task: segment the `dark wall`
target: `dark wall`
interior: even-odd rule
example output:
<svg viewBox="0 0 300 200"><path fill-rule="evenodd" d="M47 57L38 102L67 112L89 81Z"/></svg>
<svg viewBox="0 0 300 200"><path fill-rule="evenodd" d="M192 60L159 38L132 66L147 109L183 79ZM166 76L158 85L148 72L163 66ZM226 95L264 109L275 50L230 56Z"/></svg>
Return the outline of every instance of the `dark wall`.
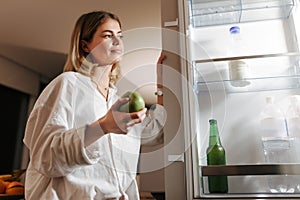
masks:
<svg viewBox="0 0 300 200"><path fill-rule="evenodd" d="M5 86L0 85L0 131L0 174L11 173L13 169L20 169L22 156L23 146L23 139L27 118L27 114L28 104L30 96L29 95Z"/></svg>

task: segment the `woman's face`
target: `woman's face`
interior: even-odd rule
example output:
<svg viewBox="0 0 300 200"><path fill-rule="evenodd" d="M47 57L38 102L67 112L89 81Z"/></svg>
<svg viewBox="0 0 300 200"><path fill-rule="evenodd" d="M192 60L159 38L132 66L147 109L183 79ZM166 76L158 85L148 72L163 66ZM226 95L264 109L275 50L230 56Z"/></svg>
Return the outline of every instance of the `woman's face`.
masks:
<svg viewBox="0 0 300 200"><path fill-rule="evenodd" d="M97 30L94 35L91 42L87 42L83 40L81 41L81 45L84 51L88 53L89 53L88 57L92 58L94 62L104 66L105 65L110 65L116 62L120 61L123 54L124 47L123 46L122 36L122 32L119 24L118 21L114 20L115 19L107 18L104 23L97 28Z"/></svg>

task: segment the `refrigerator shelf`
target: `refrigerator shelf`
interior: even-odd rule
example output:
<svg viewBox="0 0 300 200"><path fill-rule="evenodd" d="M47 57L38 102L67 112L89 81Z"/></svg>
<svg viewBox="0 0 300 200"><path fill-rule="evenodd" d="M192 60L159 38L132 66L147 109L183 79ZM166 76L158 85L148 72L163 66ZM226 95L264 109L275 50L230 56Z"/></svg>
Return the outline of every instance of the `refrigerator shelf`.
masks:
<svg viewBox="0 0 300 200"><path fill-rule="evenodd" d="M250 55L243 56L229 57L213 58L207 59L195 60L194 63L197 64L201 63L216 62L228 61L239 60L254 59L265 58L280 57L284 56L291 57L298 57L300 56L300 52L286 52L284 53L276 53L268 54Z"/></svg>
<svg viewBox="0 0 300 200"><path fill-rule="evenodd" d="M208 166L200 166L200 170L202 175L202 179L204 179L208 176L250 176L255 177L253 176L284 175L300 175L300 164L251 164L249 165L230 165ZM292 199L294 198L299 199L300 192L283 193L259 192L243 193L235 192L231 192L224 194L213 194L206 191L201 194L201 198L212 198L227 199L231 198L236 199L236 198L243 199L265 199L272 198L270 199L283 198L287 198Z"/></svg>
<svg viewBox="0 0 300 200"><path fill-rule="evenodd" d="M193 60L194 80L193 84L195 93L214 91L226 91L227 93L250 92L267 91L278 90L295 89L300 87L300 52L285 52L283 53L262 54L245 56L227 57L213 58L197 60ZM229 72L228 61L232 61L234 60L241 60L247 62L251 72L248 78L231 80L229 77Z"/></svg>
<svg viewBox="0 0 300 200"><path fill-rule="evenodd" d="M237 23L259 21L263 20L280 19L287 18L290 16L292 9L294 5L294 0L230 0L190 0L190 22L195 28L200 27L218 25Z"/></svg>
<svg viewBox="0 0 300 200"><path fill-rule="evenodd" d="M280 90L295 89L300 88L300 75L294 75L290 76L267 77L254 78L250 78L241 80L225 80L203 81L197 81L194 86L194 92L197 94L204 92L213 92L220 91L228 93L233 93L252 92L271 91ZM242 87L237 87L233 86L234 81L235 82L239 82L240 81L246 81L250 83L249 85Z"/></svg>
<svg viewBox="0 0 300 200"><path fill-rule="evenodd" d="M256 164L254 165L229 165L207 166L201 166L201 170L202 176L219 176L223 175L230 176L235 176L256 175L300 175L300 164Z"/></svg>
<svg viewBox="0 0 300 200"><path fill-rule="evenodd" d="M201 197L203 198L193 198L196 199L240 199L262 199L266 200L267 199L299 199L299 193L258 193L250 193L252 194L246 193L232 193L220 194L214 193L216 194L204 193L206 194L201 194Z"/></svg>

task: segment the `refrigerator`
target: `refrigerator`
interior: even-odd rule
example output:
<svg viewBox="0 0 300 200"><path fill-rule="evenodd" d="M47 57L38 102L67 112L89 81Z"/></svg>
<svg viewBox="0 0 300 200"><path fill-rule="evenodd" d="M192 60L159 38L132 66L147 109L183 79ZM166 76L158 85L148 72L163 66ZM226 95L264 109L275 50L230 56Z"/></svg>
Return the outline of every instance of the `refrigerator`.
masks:
<svg viewBox="0 0 300 200"><path fill-rule="evenodd" d="M300 95L300 55L299 51L300 29L300 9L298 0L178 0L180 40L180 49L182 85L182 118L184 125L184 158L186 193L187 199L272 199L276 198L287 199L300 199L300 151L299 134L289 134L287 119L288 111L293 96ZM283 111L287 135L280 137L270 134L268 138L263 135L261 114L266 106L267 97L272 97L275 106ZM206 151L209 141L209 119L216 119L222 144L226 152L227 165L208 166L206 160ZM228 176L228 193L210 193L208 189L208 176L221 176ZM232 26L238 26L240 30L241 43L236 47L232 47L232 35L229 31ZM239 77L234 77L229 65L232 61L240 61L246 65L246 71L236 71ZM270 154L275 158L270 160Z"/></svg>

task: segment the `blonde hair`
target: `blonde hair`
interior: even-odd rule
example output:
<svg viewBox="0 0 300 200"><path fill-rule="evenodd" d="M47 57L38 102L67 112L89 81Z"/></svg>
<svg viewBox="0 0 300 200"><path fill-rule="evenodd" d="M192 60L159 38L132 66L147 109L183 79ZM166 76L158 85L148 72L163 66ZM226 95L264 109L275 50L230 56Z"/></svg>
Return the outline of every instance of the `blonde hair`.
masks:
<svg viewBox="0 0 300 200"><path fill-rule="evenodd" d="M118 17L110 12L102 11L95 11L83 14L77 21L73 30L71 38L70 46L66 62L63 70L64 72L71 71L80 71L87 75L90 75L90 68L81 68L83 62L92 64L85 58L89 55L81 48L80 41L83 40L89 42L91 41L98 27L104 23L106 19L110 18L116 20L119 24L121 28L121 23ZM115 83L119 77L120 73L119 66L119 62L113 64L110 79L110 83Z"/></svg>

